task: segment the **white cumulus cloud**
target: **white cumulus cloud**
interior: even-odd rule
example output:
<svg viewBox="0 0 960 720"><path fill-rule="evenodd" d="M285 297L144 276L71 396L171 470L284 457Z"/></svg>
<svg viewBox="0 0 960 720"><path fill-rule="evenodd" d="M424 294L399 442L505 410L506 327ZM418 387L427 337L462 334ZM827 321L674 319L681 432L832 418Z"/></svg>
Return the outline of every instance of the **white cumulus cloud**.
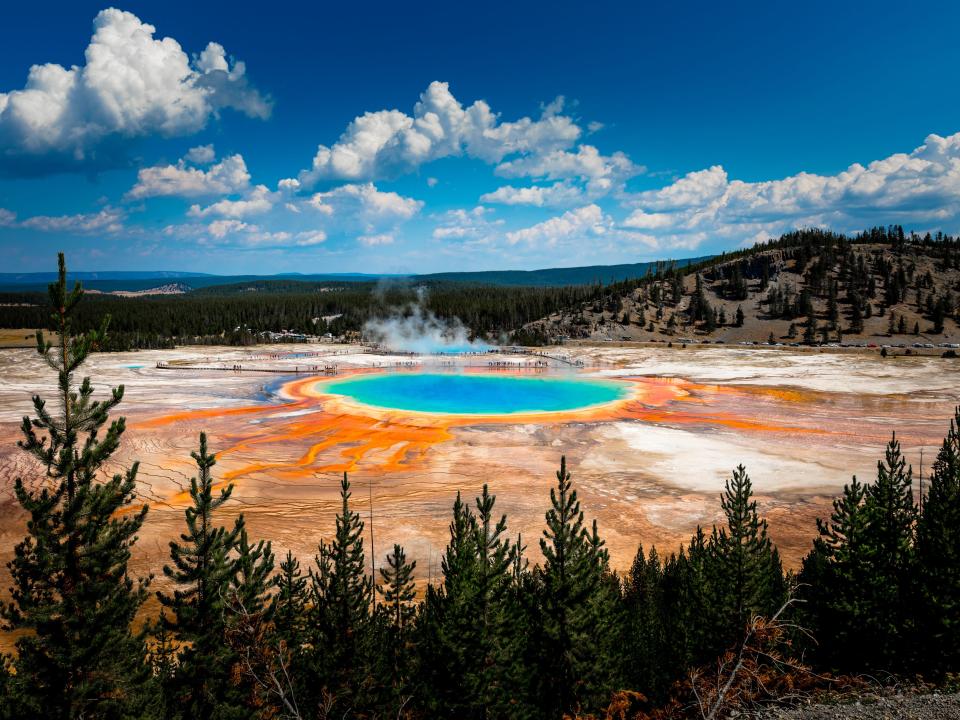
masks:
<svg viewBox="0 0 960 720"><path fill-rule="evenodd" d="M265 185L257 185L245 196L237 200L225 198L205 207L196 204L191 206L188 212L189 216L202 218L210 216L218 216L230 218L240 218L268 212L273 208L275 196Z"/></svg>
<svg viewBox="0 0 960 720"><path fill-rule="evenodd" d="M127 194L128 198L137 199L161 196L194 197L240 193L248 188L251 177L242 156L238 154L229 156L206 169L188 165L188 161L197 162L190 157L207 157L200 152L209 148L212 154L212 146L192 149L187 156L175 165L167 165L147 167L139 170L136 183Z"/></svg>
<svg viewBox="0 0 960 720"><path fill-rule="evenodd" d="M480 198L481 202L509 205L524 205L540 207L547 206L569 206L583 200L583 193L580 188L568 182L558 182L548 186L533 186L525 187L501 186L492 192L483 194Z"/></svg>
<svg viewBox="0 0 960 720"><path fill-rule="evenodd" d="M620 182L643 172L644 168L633 163L626 154L618 151L609 156L603 156L595 146L581 144L574 153L566 150L555 150L542 154L527 156L501 163L496 169L496 173L504 177L528 177L555 180L577 178L589 181L607 180L611 183Z"/></svg>
<svg viewBox="0 0 960 720"><path fill-rule="evenodd" d="M357 241L368 247L379 246L393 244L395 239L393 235L388 233L382 233L380 234L359 236Z"/></svg>
<svg viewBox="0 0 960 720"><path fill-rule="evenodd" d="M544 109L542 116L536 120L526 117L510 122L501 122L485 101L479 100L466 107L451 94L448 83L435 81L422 93L411 116L397 109L368 112L354 119L333 146L319 145L311 168L300 173L300 180L308 186L322 180L370 180L412 171L425 163L444 157L464 154L490 162L498 162L509 155L546 152L571 146L582 132L571 118L558 114L552 106Z"/></svg>
<svg viewBox="0 0 960 720"><path fill-rule="evenodd" d="M625 226L653 233L669 245L690 247L709 239L752 243L798 227L829 227L838 231L855 232L873 225L896 222L919 228L943 227L954 230L960 211L960 133L946 137L931 135L911 153L897 153L865 165L855 163L836 175L821 175L803 172L782 179L754 182L731 180L721 165L690 173L663 188L633 194L628 204L636 208L623 222Z"/></svg>
<svg viewBox="0 0 960 720"><path fill-rule="evenodd" d="M590 204L567 212L529 227L505 233L507 240L512 245L522 242L535 246L553 247L561 242L576 239L586 239L604 234L610 229L611 221L596 204Z"/></svg>
<svg viewBox="0 0 960 720"><path fill-rule="evenodd" d="M193 63L177 41L169 37L155 38L156 29L131 13L112 8L100 11L94 20L94 33L85 52L85 65L66 68L53 62L31 66L24 88L0 93L0 172L10 175L35 174L73 169L87 169L114 164L123 158L123 140L154 134L169 136L190 134L202 129L213 115L223 108L232 108L253 117L266 118L270 112L270 103L248 84L243 62L228 60L223 46L210 42Z"/></svg>
<svg viewBox="0 0 960 720"><path fill-rule="evenodd" d="M490 208L479 205L471 209L460 208L447 211L438 217L439 222L432 232L432 237L437 240L446 241L460 241L474 245L491 245L502 237L500 230L505 220L490 217L493 212Z"/></svg>
<svg viewBox="0 0 960 720"><path fill-rule="evenodd" d="M125 215L121 209L106 207L98 212L51 216L47 215L40 215L27 218L17 223L20 227L47 232L57 232L87 234L92 233L117 233L125 229L123 223Z"/></svg>
<svg viewBox="0 0 960 720"><path fill-rule="evenodd" d="M185 156L185 160L198 165L211 163L216 157L214 146L211 144L191 148Z"/></svg>
<svg viewBox="0 0 960 720"><path fill-rule="evenodd" d="M326 215L352 215L367 221L406 220L418 214L424 202L403 196L391 191L386 192L378 190L372 183L343 185L326 192L316 193L309 200L310 205L316 210Z"/></svg>

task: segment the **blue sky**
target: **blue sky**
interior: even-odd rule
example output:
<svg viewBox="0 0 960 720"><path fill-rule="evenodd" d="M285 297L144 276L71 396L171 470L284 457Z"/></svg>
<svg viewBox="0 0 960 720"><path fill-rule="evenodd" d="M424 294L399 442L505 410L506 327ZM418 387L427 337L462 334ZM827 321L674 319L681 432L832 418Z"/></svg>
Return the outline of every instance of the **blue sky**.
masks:
<svg viewBox="0 0 960 720"><path fill-rule="evenodd" d="M959 6L946 3L590 3L381 4L260 4L132 2L117 8L77 1L53 7L31 3L4 8L0 35L0 272L47 270L61 248L75 269L156 269L240 273L311 272L419 272L628 262L720 252L802 226L821 226L847 231L894 222L916 230L960 231L960 90L957 83Z"/></svg>

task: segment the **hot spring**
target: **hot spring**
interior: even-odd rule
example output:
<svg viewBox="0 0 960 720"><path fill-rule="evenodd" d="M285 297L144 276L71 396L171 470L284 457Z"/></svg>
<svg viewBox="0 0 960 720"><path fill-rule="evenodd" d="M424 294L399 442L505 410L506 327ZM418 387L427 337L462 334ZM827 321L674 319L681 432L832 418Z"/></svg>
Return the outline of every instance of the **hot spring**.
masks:
<svg viewBox="0 0 960 720"><path fill-rule="evenodd" d="M413 412L464 415L503 415L577 410L625 399L631 395L628 384L620 381L564 377L526 377L473 374L410 373L392 373L356 377L319 384L318 388L322 393L341 395L368 406Z"/></svg>

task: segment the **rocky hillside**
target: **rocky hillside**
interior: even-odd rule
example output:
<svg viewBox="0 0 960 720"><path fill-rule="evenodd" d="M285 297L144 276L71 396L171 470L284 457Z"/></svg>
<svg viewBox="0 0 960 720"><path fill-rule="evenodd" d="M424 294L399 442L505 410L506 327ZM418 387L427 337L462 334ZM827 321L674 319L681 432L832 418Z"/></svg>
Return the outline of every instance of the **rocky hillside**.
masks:
<svg viewBox="0 0 960 720"><path fill-rule="evenodd" d="M815 230L796 232L747 250L681 269L663 265L642 280L613 284L594 302L583 303L524 326L519 336L546 342L582 339L601 341L681 341L685 339L730 343L742 342L875 344L910 345L917 342L948 346L960 342L960 242L952 237L907 235L896 226L851 237Z"/></svg>

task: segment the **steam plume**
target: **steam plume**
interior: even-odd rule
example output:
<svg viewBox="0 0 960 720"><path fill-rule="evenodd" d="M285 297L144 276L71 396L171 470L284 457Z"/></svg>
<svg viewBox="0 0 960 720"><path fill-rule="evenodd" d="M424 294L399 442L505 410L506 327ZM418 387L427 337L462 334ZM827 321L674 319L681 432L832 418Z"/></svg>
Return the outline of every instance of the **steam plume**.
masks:
<svg viewBox="0 0 960 720"><path fill-rule="evenodd" d="M424 288L418 288L416 301L401 309L394 310L388 317L368 320L364 325L363 334L366 340L376 342L390 350L423 354L439 353L484 352L493 347L483 341L470 341L470 330L458 318L442 319L424 307L426 294Z"/></svg>

